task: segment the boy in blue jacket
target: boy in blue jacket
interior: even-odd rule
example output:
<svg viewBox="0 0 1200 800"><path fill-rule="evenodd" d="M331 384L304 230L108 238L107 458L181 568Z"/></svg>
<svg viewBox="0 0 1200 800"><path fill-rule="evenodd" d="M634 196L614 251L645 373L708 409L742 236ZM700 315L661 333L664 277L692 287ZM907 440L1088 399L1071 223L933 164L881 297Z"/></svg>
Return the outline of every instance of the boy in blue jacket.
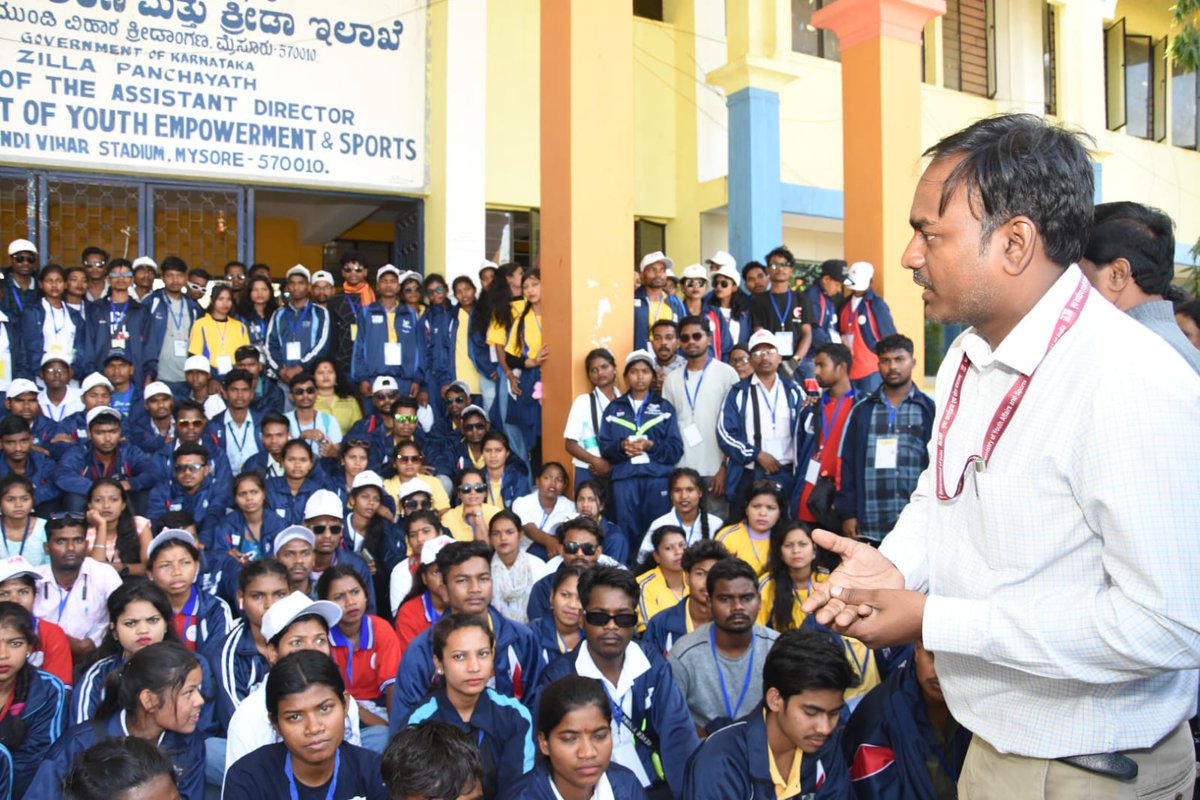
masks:
<svg viewBox="0 0 1200 800"><path fill-rule="evenodd" d="M770 651L763 668L764 701L741 720L712 734L688 761L682 796L683 800L773 800L777 798L802 798L814 800L849 800L854 797L836 732L844 702L843 695L856 679L842 652L829 639L814 631L792 630L781 635Z"/></svg>
<svg viewBox="0 0 1200 800"><path fill-rule="evenodd" d="M430 357L425 323L415 311L399 300L401 277L399 270L390 264L378 269L376 283L377 301L362 309L358 318L358 334L354 344L351 366L351 379L359 384L363 395L369 394L372 379L381 375L388 375L396 379L400 394L415 397L425 383Z"/></svg>
<svg viewBox="0 0 1200 800"><path fill-rule="evenodd" d="M121 442L121 414L109 406L98 406L87 412L86 420L89 440L70 447L59 461L55 476L56 483L64 495L66 510L81 511L86 507L86 496L93 482L100 477L113 477L120 481L127 492L137 493L148 490L163 479L152 458L133 445Z"/></svg>
<svg viewBox="0 0 1200 800"><path fill-rule="evenodd" d="M308 300L310 273L303 265L294 265L286 274L289 301L273 314L266 333L268 362L283 384L287 384L296 375L311 368L315 361L326 353L330 344L330 322L327 310Z"/></svg>

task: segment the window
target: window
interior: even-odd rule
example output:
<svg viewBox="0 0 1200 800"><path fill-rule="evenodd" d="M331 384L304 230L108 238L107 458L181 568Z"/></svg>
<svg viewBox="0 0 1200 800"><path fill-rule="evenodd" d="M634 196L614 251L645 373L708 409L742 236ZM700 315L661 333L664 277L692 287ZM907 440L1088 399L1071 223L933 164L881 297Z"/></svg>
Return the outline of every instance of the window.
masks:
<svg viewBox="0 0 1200 800"><path fill-rule="evenodd" d="M947 0L947 10L943 20L943 47L945 86L955 90L987 97L994 97L996 88L994 56L995 50L995 34L994 13L992 0Z"/></svg>
<svg viewBox="0 0 1200 800"><path fill-rule="evenodd" d="M812 14L833 0L792 0L792 51L837 61L840 61L840 52L836 34L830 30L818 29L811 24Z"/></svg>
<svg viewBox="0 0 1200 800"><path fill-rule="evenodd" d="M1105 64L1107 123L1109 130L1124 130L1128 135L1162 142L1166 135L1166 36L1155 43L1150 36L1127 33L1124 18L1105 30Z"/></svg>
<svg viewBox="0 0 1200 800"><path fill-rule="evenodd" d="M633 15L658 21L664 21L663 0L633 0Z"/></svg>
<svg viewBox="0 0 1200 800"><path fill-rule="evenodd" d="M666 225L638 218L635 222L634 241L636 258L635 263L640 263L640 259L646 254L657 251L666 252L665 239Z"/></svg>
<svg viewBox="0 0 1200 800"><path fill-rule="evenodd" d="M1174 66L1171 83L1171 142L1177 146L1196 150L1200 144L1198 109L1200 109L1200 81L1195 70L1183 72L1178 66Z"/></svg>
<svg viewBox="0 0 1200 800"><path fill-rule="evenodd" d="M1057 8L1048 2L1044 5L1043 22L1043 66L1044 88L1044 113L1048 115L1057 115L1057 73L1056 54L1058 15Z"/></svg>
<svg viewBox="0 0 1200 800"><path fill-rule="evenodd" d="M538 211L507 211L488 209L486 213L485 232L486 257L499 264L514 262L526 267L536 266L540 232Z"/></svg>

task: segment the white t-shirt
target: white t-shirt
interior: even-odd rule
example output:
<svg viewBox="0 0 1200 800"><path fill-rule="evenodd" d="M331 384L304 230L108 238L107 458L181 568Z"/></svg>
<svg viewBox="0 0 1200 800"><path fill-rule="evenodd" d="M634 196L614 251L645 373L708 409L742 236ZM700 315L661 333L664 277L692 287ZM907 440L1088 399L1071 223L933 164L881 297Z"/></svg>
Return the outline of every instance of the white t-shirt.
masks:
<svg viewBox="0 0 1200 800"><path fill-rule="evenodd" d="M338 423L333 416L323 412L316 412L314 423L303 427L298 423L295 409L284 414L289 422L289 435L294 438L299 438L303 432L314 429L320 430L331 443L340 444L342 440L342 432ZM315 457L319 457L320 444L315 440L308 440Z"/></svg>
<svg viewBox="0 0 1200 800"><path fill-rule="evenodd" d="M575 505L572 501L562 496L557 497L555 506L548 514L543 509L536 490L531 493L514 500L511 510L518 515L523 525L532 523L544 532L553 535L560 523L578 515ZM521 549L526 551L533 541L523 534L520 545Z"/></svg>
<svg viewBox="0 0 1200 800"><path fill-rule="evenodd" d="M235 710L229 723L225 759L225 772L239 759L263 746L281 741L275 729L270 723L267 711L265 698L266 684L265 680L251 692ZM361 746L358 704L353 702L348 704L347 711L345 741L355 745Z"/></svg>
<svg viewBox="0 0 1200 800"><path fill-rule="evenodd" d="M690 546L701 539L703 531L699 515L690 527L682 523L677 516L674 510L655 519L651 524L642 541L636 558L640 562L642 558L652 552L652 535L655 530L666 525L675 525L683 528L685 532L686 545ZM716 532L724 526L723 520L714 515L708 513L707 518L708 522L709 538L715 538Z"/></svg>
<svg viewBox="0 0 1200 800"><path fill-rule="evenodd" d="M412 558L405 558L394 567L390 576L390 587L389 591L393 617L398 613L398 609L413 586L413 575L410 569L412 565Z"/></svg>
<svg viewBox="0 0 1200 800"><path fill-rule="evenodd" d="M601 454L598 442L598 432L593 425L592 410L592 398L595 399L597 412L596 419L600 420L610 401L601 391L594 388L591 392L577 396L573 402L563 432L563 438L576 441L585 450L598 458ZM573 464L577 467L588 468L588 464L576 458L572 458Z"/></svg>
<svg viewBox="0 0 1200 800"><path fill-rule="evenodd" d="M57 423L69 416L84 410L81 391L76 387L68 384L65 388L65 394L61 403L56 406L50 399L45 389L41 389L38 393L38 402L42 415Z"/></svg>
<svg viewBox="0 0 1200 800"><path fill-rule="evenodd" d="M37 588L33 612L34 616L58 624L68 636L79 639L90 638L98 647L108 633L107 597L123 583L113 566L85 557L82 563L79 574L70 590L63 589L54 578L51 563L46 563L35 570L45 579Z"/></svg>
<svg viewBox="0 0 1200 800"><path fill-rule="evenodd" d="M726 363L712 359L702 371L693 372L686 368L672 372L664 379L663 396L675 408L679 428L684 442L683 453L677 466L694 468L701 476L710 477L716 474L724 459L718 440L717 429L728 390L738 381L737 371Z"/></svg>

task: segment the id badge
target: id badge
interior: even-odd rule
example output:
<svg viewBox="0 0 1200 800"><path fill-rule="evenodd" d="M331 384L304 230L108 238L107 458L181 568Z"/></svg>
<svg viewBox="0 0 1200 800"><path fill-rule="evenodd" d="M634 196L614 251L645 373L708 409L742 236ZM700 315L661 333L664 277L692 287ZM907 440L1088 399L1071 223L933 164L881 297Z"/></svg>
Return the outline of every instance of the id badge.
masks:
<svg viewBox="0 0 1200 800"><path fill-rule="evenodd" d="M702 434L695 423L691 423L682 430L682 437L684 442L687 447L696 447L700 445L703 440Z"/></svg>
<svg viewBox="0 0 1200 800"><path fill-rule="evenodd" d="M222 374L227 373L232 370L233 365L230 357L226 355L222 355L217 357L216 363L217 371Z"/></svg>
<svg viewBox="0 0 1200 800"><path fill-rule="evenodd" d="M790 331L783 331L773 333L776 348L781 356L786 358L791 356L793 352L793 333Z"/></svg>
<svg viewBox="0 0 1200 800"><path fill-rule="evenodd" d="M893 436L891 437L883 437L876 440L874 467L876 470L883 469L892 470L897 468L898 452L898 437Z"/></svg>
<svg viewBox="0 0 1200 800"><path fill-rule="evenodd" d="M805 482L808 484L815 484L818 480L820 476L821 466L821 462L817 459L811 459L808 463L805 475Z"/></svg>
<svg viewBox="0 0 1200 800"><path fill-rule="evenodd" d="M285 355L286 361L299 361L302 359L301 346L299 342L296 341L286 342Z"/></svg>
<svg viewBox="0 0 1200 800"><path fill-rule="evenodd" d="M399 366L401 363L401 344L398 342L387 342L384 346L384 353L385 365L390 366Z"/></svg>
<svg viewBox="0 0 1200 800"><path fill-rule="evenodd" d="M110 340L111 349L125 349L125 339L120 337L115 337Z"/></svg>
<svg viewBox="0 0 1200 800"><path fill-rule="evenodd" d="M358 328L357 323L351 323L350 328L351 337L352 341L356 341L357 337Z"/></svg>
<svg viewBox="0 0 1200 800"><path fill-rule="evenodd" d="M174 356L177 358L187 358L187 353L186 342L183 340L174 340L173 344L174 348Z"/></svg>

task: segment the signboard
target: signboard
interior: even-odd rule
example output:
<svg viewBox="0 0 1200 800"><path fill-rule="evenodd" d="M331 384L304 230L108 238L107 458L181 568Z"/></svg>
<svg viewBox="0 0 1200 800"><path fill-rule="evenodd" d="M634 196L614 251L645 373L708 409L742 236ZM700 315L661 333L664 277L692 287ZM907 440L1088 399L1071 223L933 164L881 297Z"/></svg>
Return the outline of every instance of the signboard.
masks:
<svg viewBox="0 0 1200 800"><path fill-rule="evenodd" d="M426 190L426 0L356 0L352 3L305 0L3 0L0 13L0 162L41 165L329 188L421 193Z"/></svg>

